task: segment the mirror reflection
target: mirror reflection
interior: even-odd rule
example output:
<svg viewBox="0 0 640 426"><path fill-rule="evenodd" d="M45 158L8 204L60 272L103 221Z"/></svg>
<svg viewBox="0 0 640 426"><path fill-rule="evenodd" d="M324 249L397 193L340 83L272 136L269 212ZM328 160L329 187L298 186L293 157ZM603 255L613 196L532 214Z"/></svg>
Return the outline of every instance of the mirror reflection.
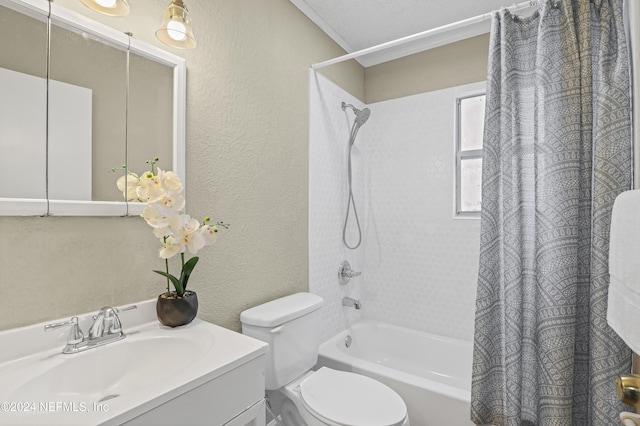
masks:
<svg viewBox="0 0 640 426"><path fill-rule="evenodd" d="M110 171L127 163L135 172L145 170L145 160L160 157L159 168L176 171L184 180L184 141L185 63L183 59L44 0L0 0L0 82L4 101L0 106L0 215L111 215L140 214L141 205L127 205L115 184L118 176Z"/></svg>
<svg viewBox="0 0 640 426"><path fill-rule="evenodd" d="M0 5L0 91L3 95L3 102L0 102L0 198L46 199L46 121L47 27L46 16L28 16Z"/></svg>
<svg viewBox="0 0 640 426"><path fill-rule="evenodd" d="M49 200L123 201L121 195L114 191L113 175L107 172L113 167L124 164L126 160L127 102L127 52L102 40L52 24L51 29L49 102Z"/></svg>
<svg viewBox="0 0 640 426"><path fill-rule="evenodd" d="M173 68L165 64L151 60L137 53L129 52L129 85L127 163L132 171L139 173L147 168L145 161L156 157L160 158L156 166L164 170L170 170L174 169L173 162L172 141L174 137L173 120Z"/></svg>

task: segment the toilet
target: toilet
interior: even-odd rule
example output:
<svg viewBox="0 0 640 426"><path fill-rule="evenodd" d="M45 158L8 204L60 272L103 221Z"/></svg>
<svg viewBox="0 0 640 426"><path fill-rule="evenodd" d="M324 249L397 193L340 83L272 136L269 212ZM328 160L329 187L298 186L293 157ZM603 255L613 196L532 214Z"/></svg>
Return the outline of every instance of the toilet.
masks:
<svg viewBox="0 0 640 426"><path fill-rule="evenodd" d="M279 398L270 398L272 405L275 400L283 401L278 407L283 423L288 426L409 426L409 422L406 405L400 396L389 387L371 378L358 374L322 367L316 371L311 370L317 363L319 345L321 341L321 308L324 300L319 296L303 292L284 297L241 312L242 333L268 343L269 350L266 356L265 386L271 395L275 392Z"/></svg>

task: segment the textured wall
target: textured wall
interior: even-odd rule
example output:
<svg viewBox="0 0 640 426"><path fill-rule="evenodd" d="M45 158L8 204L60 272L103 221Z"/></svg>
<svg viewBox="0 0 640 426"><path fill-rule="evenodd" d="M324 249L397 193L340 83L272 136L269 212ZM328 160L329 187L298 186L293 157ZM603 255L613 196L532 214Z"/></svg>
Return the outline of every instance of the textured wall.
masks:
<svg viewBox="0 0 640 426"><path fill-rule="evenodd" d="M192 0L187 2L199 45L194 51L172 51L187 58L187 210L197 218L210 214L233 225L229 231L222 232L216 246L204 250L190 282L201 298L200 317L229 328L239 329L239 312L269 299L308 289L307 185L308 179L308 66L345 53L287 0ZM163 290L163 281L150 270L162 266L150 228L139 218L27 218L5 217L0 218L0 281L5 286L0 305L0 328L5 329L98 309L104 305L118 305L154 297ZM153 35L168 1L140 0L131 3L131 14L123 18L103 17L74 0L60 0L55 2L161 47ZM328 71L332 78L359 96L364 97L364 70L352 62Z"/></svg>
<svg viewBox="0 0 640 426"><path fill-rule="evenodd" d="M367 68L365 73L366 83L364 100L367 104L460 85L486 80L488 55L489 34L484 34L395 60Z"/></svg>

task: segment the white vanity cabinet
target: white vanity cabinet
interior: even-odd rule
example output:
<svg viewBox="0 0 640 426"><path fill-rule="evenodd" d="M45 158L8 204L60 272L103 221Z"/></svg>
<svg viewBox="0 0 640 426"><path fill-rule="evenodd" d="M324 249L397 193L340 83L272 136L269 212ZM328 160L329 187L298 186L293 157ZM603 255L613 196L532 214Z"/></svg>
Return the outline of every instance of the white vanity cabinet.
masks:
<svg viewBox="0 0 640 426"><path fill-rule="evenodd" d="M234 426L265 426L264 373L264 353L259 356L218 377L195 388L123 424L127 426L166 426L189 425Z"/></svg>
<svg viewBox="0 0 640 426"><path fill-rule="evenodd" d="M250 337L198 319L185 326L173 328L161 326L156 317L155 299L135 303L138 309L122 311L120 318L126 338L78 353L62 354L69 337L69 329L64 327L44 333L44 323L0 332L0 401L6 404L0 412L0 425L25 426L165 426L265 426L265 357L269 345ZM86 331L94 321L95 311L76 316L78 327ZM70 320L64 318L53 322L58 323Z"/></svg>

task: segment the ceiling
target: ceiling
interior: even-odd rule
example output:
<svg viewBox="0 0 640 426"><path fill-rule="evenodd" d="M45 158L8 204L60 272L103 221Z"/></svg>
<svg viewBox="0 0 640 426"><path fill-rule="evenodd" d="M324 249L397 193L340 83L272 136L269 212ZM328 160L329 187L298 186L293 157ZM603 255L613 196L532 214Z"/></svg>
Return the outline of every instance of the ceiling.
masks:
<svg viewBox="0 0 640 426"><path fill-rule="evenodd" d="M449 24L484 14L503 7L509 7L515 5L514 0L336 0L290 0L299 9L344 49L349 53ZM490 25L490 19L483 22L431 36L421 40L358 58L359 62L366 67L473 36L488 32Z"/></svg>

